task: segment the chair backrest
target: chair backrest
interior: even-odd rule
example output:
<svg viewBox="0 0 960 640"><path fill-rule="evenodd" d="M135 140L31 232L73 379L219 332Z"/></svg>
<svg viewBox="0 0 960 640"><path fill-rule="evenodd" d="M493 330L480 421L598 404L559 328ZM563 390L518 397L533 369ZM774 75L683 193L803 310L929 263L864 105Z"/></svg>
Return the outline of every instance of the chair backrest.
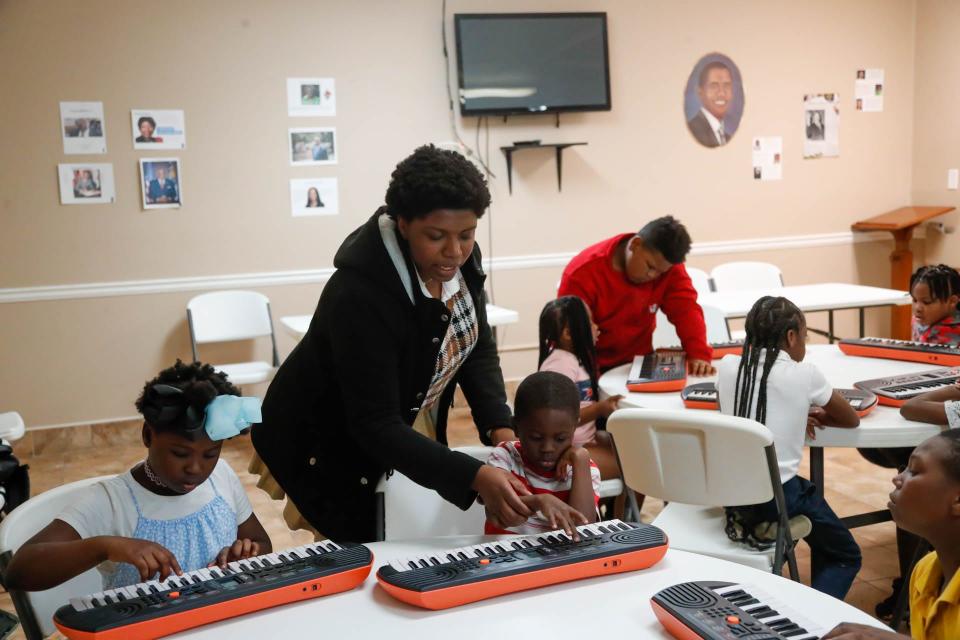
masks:
<svg viewBox="0 0 960 640"><path fill-rule="evenodd" d="M263 336L270 336L273 343L273 352L274 366L279 366L279 362L272 322L269 299L261 293L250 291L217 291L196 296L187 303L187 314L194 359L198 360L197 345L207 343L250 339Z"/></svg>
<svg viewBox="0 0 960 640"><path fill-rule="evenodd" d="M16 550L53 520L67 505L74 502L90 485L113 476L101 476L74 482L54 488L31 498L12 511L0 524L0 567L5 570ZM57 608L67 603L70 597L99 592L103 588L100 573L94 568L54 588L37 592L24 592L14 591L10 593L26 637L30 640L45 638L56 631L52 617Z"/></svg>
<svg viewBox="0 0 960 640"><path fill-rule="evenodd" d="M25 432L25 425L23 419L17 411L0 413L0 438L11 441L14 441L22 438Z"/></svg>
<svg viewBox="0 0 960 640"><path fill-rule="evenodd" d="M722 310L716 307L705 305L701 305L707 330L707 341L711 343L720 343L730 341L731 337L727 320Z"/></svg>
<svg viewBox="0 0 960 640"><path fill-rule="evenodd" d="M668 319L661 309L656 312L656 323L652 338L652 344L654 349L680 346L681 342L673 324Z"/></svg>
<svg viewBox="0 0 960 640"><path fill-rule="evenodd" d="M774 457L772 470L768 447L772 450L773 436L764 425L749 419L702 411L680 411L641 409L622 409L614 412L607 421L607 430L612 434L626 485L637 492L671 502L710 506L732 506L764 503L774 497L773 480L779 481Z"/></svg>
<svg viewBox="0 0 960 640"><path fill-rule="evenodd" d="M436 492L417 484L399 472L394 472L388 477L382 477L377 487L377 532L379 540L396 540L470 534L478 535L483 533L486 516L483 506L476 502L465 512L440 497ZM477 446L453 449L483 461L487 459L492 448Z"/></svg>
<svg viewBox="0 0 960 640"><path fill-rule="evenodd" d="M710 272L714 287L717 292L743 290L779 288L784 286L782 274L779 268L775 265L763 262L731 262L719 265Z"/></svg>
<svg viewBox="0 0 960 640"><path fill-rule="evenodd" d="M706 305L701 305L707 330L707 341L711 343L722 343L730 340L730 334L726 318L720 309ZM674 326L662 311L658 310L656 316L656 324L652 339L653 348L679 347L681 342Z"/></svg>
<svg viewBox="0 0 960 640"><path fill-rule="evenodd" d="M686 267L687 274L691 279L693 285L699 295L702 295L713 292L712 284L709 275L703 270L692 267Z"/></svg>

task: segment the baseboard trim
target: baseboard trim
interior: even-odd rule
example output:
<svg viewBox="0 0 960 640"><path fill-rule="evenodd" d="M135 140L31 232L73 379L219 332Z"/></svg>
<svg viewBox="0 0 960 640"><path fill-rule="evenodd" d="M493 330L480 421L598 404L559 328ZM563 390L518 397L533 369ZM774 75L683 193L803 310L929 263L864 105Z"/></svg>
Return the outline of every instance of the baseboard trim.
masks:
<svg viewBox="0 0 960 640"><path fill-rule="evenodd" d="M171 293L238 288L248 288L325 283L336 269L331 267L318 269L187 277L6 288L0 289L0 304ZM772 237L696 243L691 248L690 256L746 253L854 244L890 240L890 235L883 232L856 233L844 232ZM485 261L485 268L494 272L542 268L557 268L565 266L576 253L557 253L498 257Z"/></svg>

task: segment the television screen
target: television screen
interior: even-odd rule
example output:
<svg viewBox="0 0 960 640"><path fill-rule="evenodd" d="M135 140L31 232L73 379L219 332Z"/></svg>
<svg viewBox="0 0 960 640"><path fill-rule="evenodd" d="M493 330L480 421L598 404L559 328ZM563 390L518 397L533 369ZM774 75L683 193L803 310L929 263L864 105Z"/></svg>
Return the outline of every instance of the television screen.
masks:
<svg viewBox="0 0 960 640"><path fill-rule="evenodd" d="M513 14L455 14L460 106L462 115L482 115L604 110L611 109L605 13L582 13L532 14L517 13Z"/></svg>

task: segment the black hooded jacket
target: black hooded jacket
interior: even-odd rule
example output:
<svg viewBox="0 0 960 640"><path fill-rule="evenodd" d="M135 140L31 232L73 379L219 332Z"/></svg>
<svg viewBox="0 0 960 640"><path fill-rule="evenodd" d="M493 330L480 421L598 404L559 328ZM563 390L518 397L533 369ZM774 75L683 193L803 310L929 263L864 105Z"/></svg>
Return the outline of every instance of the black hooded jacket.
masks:
<svg viewBox="0 0 960 640"><path fill-rule="evenodd" d="M384 245L377 218L386 211L382 208L343 242L334 259L336 270L324 288L307 333L281 365L263 401L263 421L252 429L253 445L278 482L312 526L334 540L365 542L375 539L375 487L382 474L394 468L465 510L477 496L470 486L481 463L467 455L450 451L446 445L446 417L456 384L450 383L440 399L436 442L411 429L434 372L439 348L450 321L445 303L422 295L406 243L397 235L412 281L413 304ZM494 427L511 425L497 349L486 316L483 289L484 279L478 247L460 269L473 298L479 329L478 342L455 376L468 401L482 441L489 445L485 432Z"/></svg>

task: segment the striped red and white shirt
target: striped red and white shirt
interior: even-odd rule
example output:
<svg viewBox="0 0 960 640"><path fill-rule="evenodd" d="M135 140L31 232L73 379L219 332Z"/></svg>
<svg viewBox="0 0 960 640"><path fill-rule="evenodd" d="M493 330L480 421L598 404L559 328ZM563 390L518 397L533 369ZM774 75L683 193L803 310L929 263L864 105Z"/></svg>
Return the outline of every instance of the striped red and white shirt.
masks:
<svg viewBox="0 0 960 640"><path fill-rule="evenodd" d="M501 442L490 454L486 464L508 471L518 478L532 494L551 494L565 503L569 503L569 497L572 484L572 473L563 481L554 473L545 476L528 465L523 457L521 442L517 441ZM487 521L485 525L485 534L522 534L527 535L547 532L555 529L539 513L535 513L521 525L504 530ZM591 460L590 469L595 508L598 503L601 478L598 466Z"/></svg>

